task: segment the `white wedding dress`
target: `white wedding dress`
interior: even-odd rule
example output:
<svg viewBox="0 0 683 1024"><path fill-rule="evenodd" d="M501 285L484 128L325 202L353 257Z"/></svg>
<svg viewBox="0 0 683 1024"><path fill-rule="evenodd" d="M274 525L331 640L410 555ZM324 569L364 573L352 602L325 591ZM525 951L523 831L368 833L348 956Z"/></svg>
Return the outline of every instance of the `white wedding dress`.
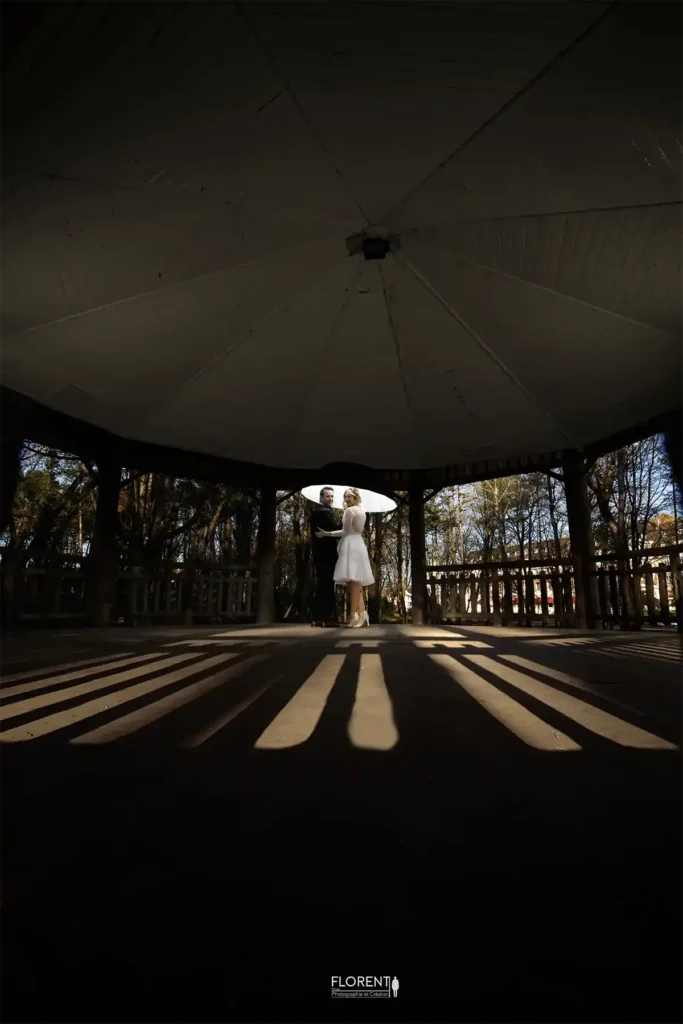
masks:
<svg viewBox="0 0 683 1024"><path fill-rule="evenodd" d="M370 561L362 535L366 520L366 514L361 506L352 506L345 509L343 517L343 526L341 530L330 532L330 536L341 538L337 545L338 557L334 572L334 580L336 584L341 585L351 581L359 582L364 586L370 586L375 582Z"/></svg>

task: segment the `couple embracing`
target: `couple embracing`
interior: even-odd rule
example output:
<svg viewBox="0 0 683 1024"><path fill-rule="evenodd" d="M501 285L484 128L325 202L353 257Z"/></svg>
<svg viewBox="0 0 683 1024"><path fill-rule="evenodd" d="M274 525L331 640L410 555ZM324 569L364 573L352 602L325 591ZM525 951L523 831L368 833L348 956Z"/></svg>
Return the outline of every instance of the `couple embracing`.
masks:
<svg viewBox="0 0 683 1024"><path fill-rule="evenodd" d="M311 513L312 550L317 579L312 626L338 626L335 616L335 585L346 586L349 593L351 618L348 624L348 628L358 628L369 625L369 617L364 604L362 587L373 585L374 579L368 554L362 535L366 520L360 493L356 488L348 488L344 493L344 511L341 529L337 529L337 524L332 507L334 500L334 488L325 487L320 490L320 506Z"/></svg>

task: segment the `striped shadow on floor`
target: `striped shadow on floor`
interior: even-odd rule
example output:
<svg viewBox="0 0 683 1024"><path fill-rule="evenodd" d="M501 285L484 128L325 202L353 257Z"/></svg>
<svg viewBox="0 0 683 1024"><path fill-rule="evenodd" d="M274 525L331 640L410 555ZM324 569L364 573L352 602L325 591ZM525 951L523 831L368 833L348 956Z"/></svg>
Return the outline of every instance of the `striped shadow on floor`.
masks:
<svg viewBox="0 0 683 1024"><path fill-rule="evenodd" d="M179 746L189 749L198 748L219 732L228 732L235 721L292 672L283 673L281 660L270 653L213 652L193 650L171 655L162 651L89 660L11 676L0 692L0 742L26 742L68 731L70 745L99 745L115 742L192 705L195 701L243 677L247 692L227 686L212 707L201 705ZM429 702L434 698L429 686L421 683L420 665L425 657L447 674L454 684L475 700L480 709L503 725L525 745L538 750L576 752L583 748L571 735L571 722L619 747L641 750L678 750L677 745L652 733L648 717L598 693L582 680L517 655L474 654L472 647L441 652L415 651L411 658L415 671L410 698ZM361 649L354 652L338 651L325 655L256 739L254 749L278 751L301 746L313 737L343 668L354 664L355 687L345 728L350 746L363 750L391 751L400 743L385 661L379 653ZM448 735L436 717L432 724L434 742L469 742L464 732ZM567 731L544 720L543 707L567 721ZM532 710L513 696L510 687L536 702ZM642 719L640 726L621 719L620 709ZM590 694L615 710L607 711L586 699ZM175 722L183 736L183 717ZM560 687L571 686L577 693L568 693ZM200 720L204 706L209 721ZM74 735L74 727L82 725L83 731Z"/></svg>

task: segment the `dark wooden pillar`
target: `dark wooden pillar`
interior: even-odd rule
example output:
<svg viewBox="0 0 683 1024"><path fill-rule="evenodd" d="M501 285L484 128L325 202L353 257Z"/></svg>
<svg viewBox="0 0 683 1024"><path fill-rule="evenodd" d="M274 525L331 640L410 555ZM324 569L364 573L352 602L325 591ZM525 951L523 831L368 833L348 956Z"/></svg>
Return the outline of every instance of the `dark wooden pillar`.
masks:
<svg viewBox="0 0 683 1024"><path fill-rule="evenodd" d="M15 435L7 435L3 433L1 440L0 469L0 498L1 512L0 533L4 533L9 526L11 521L13 505L20 476L20 456L23 443L23 439Z"/></svg>
<svg viewBox="0 0 683 1024"><path fill-rule="evenodd" d="M585 458L579 451L571 450L563 454L563 472L572 558L576 593L576 623L579 629L594 629L596 625L596 613L591 572L594 564L589 557L594 553L587 485L588 464Z"/></svg>
<svg viewBox="0 0 683 1024"><path fill-rule="evenodd" d="M98 478L98 491L96 513L92 540L87 563L87 575L86 610L89 624L95 626L106 626L110 624L110 613L116 602L117 557L118 551L116 534L118 522L118 514L122 467L121 461L114 452L107 452L96 459Z"/></svg>
<svg viewBox="0 0 683 1024"><path fill-rule="evenodd" d="M412 485L409 490L409 526L411 550L412 604L412 625L423 625L425 621L426 609L426 561L425 538L424 490L421 485Z"/></svg>
<svg viewBox="0 0 683 1024"><path fill-rule="evenodd" d="M680 492L683 493L683 411L679 410L669 416L664 436L666 449L674 479Z"/></svg>
<svg viewBox="0 0 683 1024"><path fill-rule="evenodd" d="M12 522L12 512L21 471L20 457L23 441L15 432L6 430L3 415L1 442L0 487L1 520L0 533L4 534ZM0 622L5 629L14 625L17 611L18 596L17 592L21 586L21 551L11 540L3 555L2 576L0 598Z"/></svg>
<svg viewBox="0 0 683 1024"><path fill-rule="evenodd" d="M257 540L258 580L257 609L257 624L269 624L275 622L275 572L276 550L276 516L277 504L275 487L268 483L261 488L260 495L259 520Z"/></svg>

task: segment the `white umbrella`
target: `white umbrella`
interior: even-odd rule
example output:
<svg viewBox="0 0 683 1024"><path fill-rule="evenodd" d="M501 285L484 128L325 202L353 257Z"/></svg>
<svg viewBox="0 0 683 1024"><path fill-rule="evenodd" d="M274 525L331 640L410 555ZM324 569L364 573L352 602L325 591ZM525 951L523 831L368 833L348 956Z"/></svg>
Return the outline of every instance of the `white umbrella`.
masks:
<svg viewBox="0 0 683 1024"><path fill-rule="evenodd" d="M393 511L397 506L396 501L386 495L366 489L358 488L360 493L364 510L368 513L383 513ZM337 485L329 483L323 483L316 485L311 485L303 488L301 492L308 500L320 504L320 492L324 486L334 489L334 500L331 507L338 509L344 509L343 495L350 485Z"/></svg>

